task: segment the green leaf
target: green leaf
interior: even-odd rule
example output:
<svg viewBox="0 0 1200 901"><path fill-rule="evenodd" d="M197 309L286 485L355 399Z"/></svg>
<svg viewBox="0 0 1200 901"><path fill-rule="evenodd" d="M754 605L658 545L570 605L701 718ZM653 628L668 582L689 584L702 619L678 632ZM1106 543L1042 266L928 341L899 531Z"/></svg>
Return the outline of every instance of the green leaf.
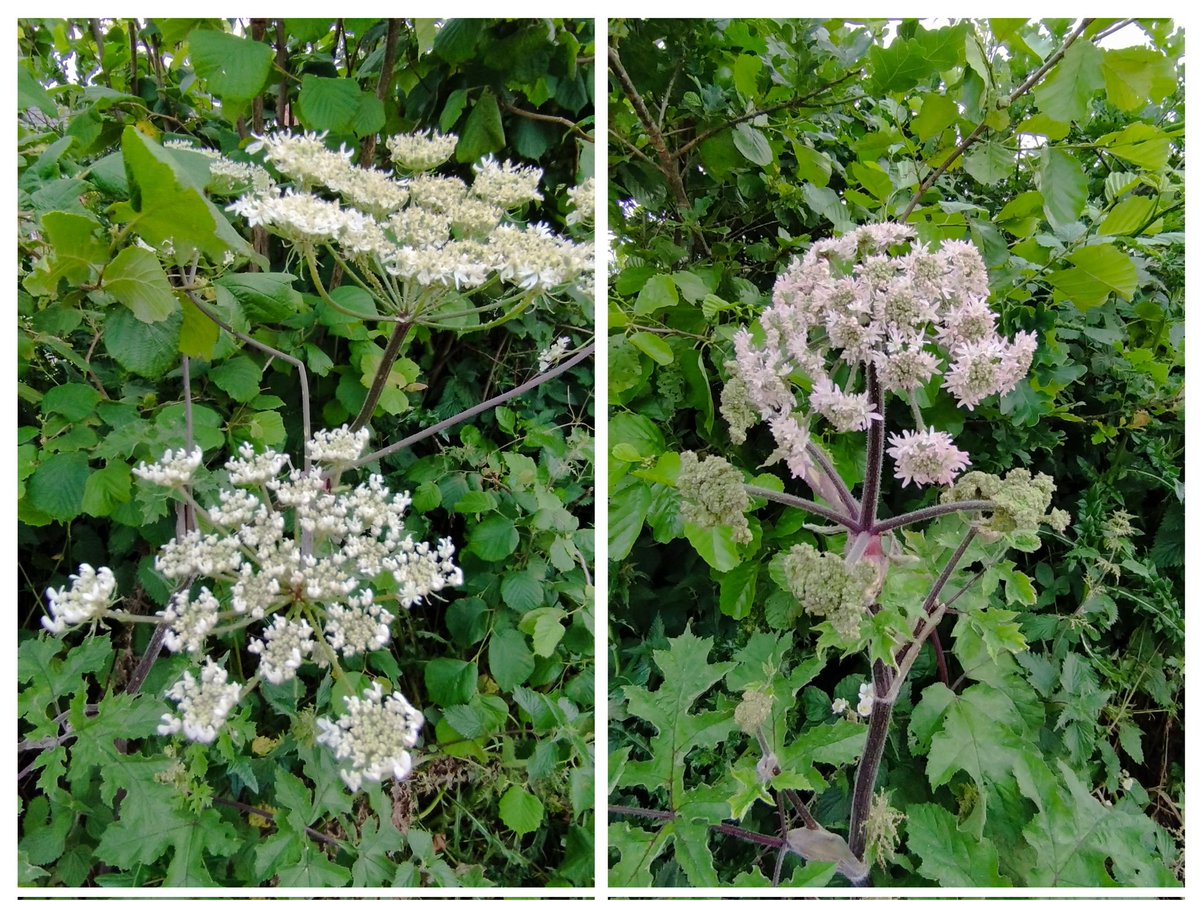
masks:
<svg viewBox="0 0 1200 901"><path fill-rule="evenodd" d="M551 657L567 630L561 621L566 615L566 611L559 607L541 607L528 612L521 619L520 630L531 637L534 653L541 657Z"/></svg>
<svg viewBox="0 0 1200 901"><path fill-rule="evenodd" d="M48 263L39 265L25 280L24 285L35 297L54 293L60 280L64 280L70 285L77 285L92 281L110 255L106 244L94 236L99 224L94 219L77 214L51 210L42 216L41 223L46 239L53 247L53 253ZM46 264L45 270L39 267Z"/></svg>
<svg viewBox="0 0 1200 901"><path fill-rule="evenodd" d="M880 93L890 93L906 91L916 86L937 72L948 70L962 63L964 59L964 41L968 32L964 23L952 27L928 31L918 25L912 37L893 40L890 45L873 44L867 54L871 90Z"/></svg>
<svg viewBox="0 0 1200 901"><path fill-rule="evenodd" d="M116 204L113 218L120 223L126 223L150 245L159 247L170 241L177 256L186 257L198 249L211 259L218 260L231 251L265 265L266 261L246 243L217 208L203 196L201 190L178 160L136 128L129 126L122 133L121 150L131 194L129 203Z"/></svg>
<svg viewBox="0 0 1200 901"><path fill-rule="evenodd" d="M701 526L691 523L684 523L684 536L701 557L714 569L720 572L727 572L737 566L741 559L739 547L733 536L732 526Z"/></svg>
<svg viewBox="0 0 1200 901"><path fill-rule="evenodd" d="M894 187L890 176L876 162L863 163L855 162L847 166L847 173L871 195L882 201L886 201L893 193Z"/></svg>
<svg viewBox="0 0 1200 901"><path fill-rule="evenodd" d="M230 273L215 280L219 293L223 288L238 301L246 315L252 322L264 324L277 324L290 318L303 310L303 296L291 286L295 278L293 274L282 272ZM360 289L348 286L340 289L366 294ZM342 295L335 292L334 299L340 303ZM375 312L372 304L371 315Z"/></svg>
<svg viewBox="0 0 1200 901"><path fill-rule="evenodd" d="M220 337L220 330L216 323L203 313L196 304L189 302L180 305L181 319L179 349L182 354L199 359L211 360Z"/></svg>
<svg viewBox="0 0 1200 901"><path fill-rule="evenodd" d="M528 569L506 572L502 578L500 587L501 597L505 604L517 612L524 613L541 606L545 599L543 581Z"/></svg>
<svg viewBox="0 0 1200 901"><path fill-rule="evenodd" d="M920 140L925 141L941 133L948 127L958 121L960 113L957 104L948 96L938 93L922 94L920 112L913 118L912 128Z"/></svg>
<svg viewBox="0 0 1200 901"><path fill-rule="evenodd" d="M493 562L504 560L515 550L520 540L518 530L511 520L501 514L494 514L484 519L469 530L468 549L482 560Z"/></svg>
<svg viewBox="0 0 1200 901"><path fill-rule="evenodd" d="M1144 226L1156 209L1156 202L1150 198L1138 195L1133 195L1121 201L1105 215L1099 226L1098 233L1105 236L1132 235Z"/></svg>
<svg viewBox="0 0 1200 901"><path fill-rule="evenodd" d="M802 182L810 182L819 187L824 187L828 185L832 171L832 165L825 155L806 145L793 141L792 148L796 161L796 175L798 180Z"/></svg>
<svg viewBox="0 0 1200 901"><path fill-rule="evenodd" d="M477 53L479 42L487 25L486 20L469 18L452 18L444 22L434 38L432 48L434 53L442 59L451 64L459 64L468 61Z"/></svg>
<svg viewBox="0 0 1200 901"><path fill-rule="evenodd" d="M199 78L205 82L214 95L222 99L248 101L256 97L264 88L272 67L274 52L270 46L247 38L209 29L196 29L189 34L188 42L191 61Z"/></svg>
<svg viewBox="0 0 1200 901"><path fill-rule="evenodd" d="M982 184L994 184L1012 175L1016 167L1014 153L999 141L984 141L979 143L963 157L963 167L965 171Z"/></svg>
<svg viewBox="0 0 1200 901"><path fill-rule="evenodd" d="M488 644L488 666L493 678L503 691L509 692L529 678L535 667L534 657L524 636L514 629L505 629L494 634Z"/></svg>
<svg viewBox="0 0 1200 901"><path fill-rule="evenodd" d="M49 389L43 397L41 407L44 415L56 414L62 416L71 422L79 422L87 418L94 412L101 397L100 393L90 385L80 382L69 382Z"/></svg>
<svg viewBox="0 0 1200 901"><path fill-rule="evenodd" d="M1036 113L1022 121L1016 129L1016 133L1042 135L1052 141L1062 140L1070 133L1070 124L1066 122L1061 122L1042 113Z"/></svg>
<svg viewBox="0 0 1200 901"><path fill-rule="evenodd" d="M1138 282L1137 270L1130 256L1111 245L1095 245L1080 248L1067 256L1066 261L1071 264L1069 268L1051 274L1047 278L1056 288L1063 292L1078 309L1085 311L1104 302L1112 292L1126 299L1131 298Z"/></svg>
<svg viewBox="0 0 1200 901"><path fill-rule="evenodd" d="M1064 123L1084 119L1088 110L1088 101L1104 84L1104 77L1101 71L1102 52L1091 41L1081 40L1073 43L1041 84L1034 88L1034 96L1039 110L1051 118Z"/></svg>
<svg viewBox="0 0 1200 901"><path fill-rule="evenodd" d="M246 403L258 395L262 369L247 357L239 355L213 368L208 375L214 383L234 400L240 403Z"/></svg>
<svg viewBox="0 0 1200 901"><path fill-rule="evenodd" d="M1011 700L1004 694L989 685L976 684L948 702L942 729L932 737L926 768L931 788L935 789L947 783L957 771L966 771L980 788L987 784L1010 779L1015 758L1021 752L1021 741L1006 724L1020 722L1019 715Z"/></svg>
<svg viewBox="0 0 1200 901"><path fill-rule="evenodd" d="M609 505L608 556L610 560L617 561L625 559L631 551L641 532L646 516L650 510L652 498L649 486L641 482L634 482L617 490L611 495Z"/></svg>
<svg viewBox="0 0 1200 901"><path fill-rule="evenodd" d="M633 308L635 314L648 316L660 309L677 305L679 301L679 293L675 280L668 275L656 275L647 280L639 292Z"/></svg>
<svg viewBox="0 0 1200 901"><path fill-rule="evenodd" d="M772 149L766 139L760 131L748 123L742 122L733 128L733 141L736 148L747 160L760 166L768 166L774 161L774 155Z"/></svg>
<svg viewBox="0 0 1200 901"><path fill-rule="evenodd" d="M475 696L478 673L476 664L466 660L443 658L436 658L426 663L424 671L424 681L430 703L446 708L458 704L466 704Z"/></svg>
<svg viewBox="0 0 1200 901"><path fill-rule="evenodd" d="M104 270L103 287L106 292L131 310L137 319L145 323L163 322L179 305L163 269L155 254L144 248L132 246L122 250Z"/></svg>
<svg viewBox="0 0 1200 901"><path fill-rule="evenodd" d="M520 787L513 784L502 797L499 803L499 815L504 824L519 836L535 831L542 823L544 816L544 806L537 797Z"/></svg>
<svg viewBox="0 0 1200 901"><path fill-rule="evenodd" d="M1154 171L1166 168L1171 151L1169 135L1152 125L1141 122L1134 122L1118 133L1103 136L1096 142L1107 147L1108 152L1143 169Z"/></svg>
<svg viewBox="0 0 1200 901"><path fill-rule="evenodd" d="M108 314L104 323L103 343L110 356L129 371L150 379L158 379L179 362L179 338L182 321L182 312L172 313L165 321L149 324L138 321L128 309L121 307Z"/></svg>
<svg viewBox="0 0 1200 901"><path fill-rule="evenodd" d="M1082 213L1087 197L1087 179L1078 161L1070 153L1051 147L1043 149L1041 165L1038 172L1039 189L1043 197L1045 214L1052 227L1060 229L1077 221Z"/></svg>
<svg viewBox="0 0 1200 901"><path fill-rule="evenodd" d="M763 68L763 61L759 56L749 53L740 53L735 60L733 67L733 79L734 85L743 96L749 99L754 99L760 94L757 85L759 75Z"/></svg>
<svg viewBox="0 0 1200 901"><path fill-rule="evenodd" d="M123 460L112 460L103 469L91 472L86 481L81 510L88 515L98 517L111 515L116 508L130 499L132 489L131 466Z"/></svg>
<svg viewBox="0 0 1200 901"><path fill-rule="evenodd" d="M669 640L667 648L654 651L653 657L664 678L654 692L633 684L624 687L629 713L647 722L655 731L647 757L627 763L621 785L642 785L652 791L666 790L672 798L684 797L683 768L686 757L694 748L711 748L725 739L734 727L730 707L694 714L689 712L694 703L724 676L734 666L732 662L708 663L714 639L693 636L689 625L681 636Z"/></svg>
<svg viewBox="0 0 1200 901"><path fill-rule="evenodd" d="M670 346L665 340L655 334L647 332L636 332L629 337L628 341L657 363L665 366L673 362L674 355Z"/></svg>
<svg viewBox="0 0 1200 901"><path fill-rule="evenodd" d="M918 872L940 885L998 887L1012 886L1010 880L999 873L999 854L993 842L988 837L978 838L962 831L952 813L934 804L919 803L907 806L905 827L907 847L922 859Z"/></svg>
<svg viewBox="0 0 1200 901"><path fill-rule="evenodd" d="M82 452L70 452L43 457L28 483L28 500L36 507L57 521L66 522L82 513L87 481L90 473L87 455Z"/></svg>
<svg viewBox="0 0 1200 901"><path fill-rule="evenodd" d="M36 108L52 119L58 118L58 107L47 91L37 80L30 71L29 67L23 61L18 67L17 89L18 111Z"/></svg>
<svg viewBox="0 0 1200 901"><path fill-rule="evenodd" d="M1113 105L1124 112L1134 112L1150 101L1159 102L1171 95L1177 87L1176 73L1171 61L1167 56L1150 47L1134 47L1104 50L1101 66L1108 99Z"/></svg>
<svg viewBox="0 0 1200 901"><path fill-rule="evenodd" d="M468 92L464 89L457 89L450 94L445 103L439 116L438 127L444 133L449 133L457 122L468 100Z"/></svg>
<svg viewBox="0 0 1200 901"><path fill-rule="evenodd" d="M759 565L759 561L751 560L736 567L720 577L719 605L722 613L736 620L744 619L752 610L756 593Z"/></svg>
<svg viewBox="0 0 1200 901"><path fill-rule="evenodd" d="M490 88L485 88L469 114L460 134L455 153L458 162L473 162L488 154L495 153L503 149L506 143L504 128L497 100Z"/></svg>
<svg viewBox="0 0 1200 901"><path fill-rule="evenodd" d="M302 79L296 108L299 119L306 128L320 132L326 131L338 134L345 134L350 132L365 95L355 81L347 78L330 78L307 74Z"/></svg>

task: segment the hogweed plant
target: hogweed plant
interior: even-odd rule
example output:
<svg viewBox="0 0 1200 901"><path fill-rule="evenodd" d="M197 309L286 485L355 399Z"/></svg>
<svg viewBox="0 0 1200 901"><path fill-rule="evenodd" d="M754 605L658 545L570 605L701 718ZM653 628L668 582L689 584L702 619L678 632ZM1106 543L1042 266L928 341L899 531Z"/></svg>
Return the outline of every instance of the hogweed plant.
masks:
<svg viewBox="0 0 1200 901"><path fill-rule="evenodd" d="M456 137L426 133L393 136L386 143L399 175L355 165L349 148L329 149L322 134L263 135L250 147L270 168L230 160L212 151L199 151L208 162L212 193L231 199L226 209L280 237L328 307L356 320L392 323L391 336L354 422L312 433L307 372L301 361L221 320L198 254L171 275L178 296L236 340L295 367L301 383L303 435L300 458L244 442L217 473L208 473L192 435L192 399L187 356L182 361L188 444L135 467L132 473L177 501L177 532L154 556L153 569L174 587L163 610L153 616L125 609L135 586L120 587L111 569L82 563L68 586L48 589L43 628L57 636L73 629L149 623L156 631L127 691L135 694L161 649L186 657L191 665L163 693L172 706L161 718L157 733L210 746L257 689L288 685L306 668L334 685L328 715L313 720L310 739L325 748L350 792L409 776L422 735L423 713L366 659L393 646L396 616L458 588L464 581L450 537L414 536L404 522L411 496L391 490L378 472L344 485L342 477L556 378L591 355L592 345L571 351L566 335L540 351L538 372L517 387L369 454L370 423L406 339L416 325L461 333L502 325L541 303L561 303L565 291L588 292L593 248L515 218L514 213L540 199L541 170L487 159L476 166L473 184L432 172L453 154ZM329 263L371 299L349 310L323 284L322 263ZM572 225L584 232L594 206L591 179L572 191ZM236 682L227 662L232 651L251 676ZM176 250L169 241L155 251L172 261ZM171 152L196 152L191 145L177 144ZM228 253L219 268L237 263Z"/></svg>
<svg viewBox="0 0 1200 901"><path fill-rule="evenodd" d="M830 865L857 886L869 882L871 864L886 861L895 850L902 814L875 788L895 706L921 650L931 639L942 677L947 673L936 626L947 616L973 614L984 625L989 653L1018 651L1025 647L1010 610L987 609L987 594L969 591L986 574L992 590L1002 576L1016 595L1029 592L1029 581L1000 560L1009 548L1034 549L1042 526L1064 531L1069 516L1049 506L1055 485L1049 477L1017 468L1002 476L976 471L951 434L923 417L940 390L966 409L1012 390L1029 370L1039 339L1029 332L999 335L983 259L971 243L949 239L935 249L916 240L913 228L887 222L856 228L843 236L818 241L778 277L771 303L754 325L737 333L720 408L736 444L760 421L769 429L776 450L764 463L782 462L811 498L745 482L737 467L718 456L681 452L675 481L685 522L710 529L726 529L735 543L758 541L747 515L754 503L773 502L804 511L812 536L778 553L770 562L770 575L791 600L790 620L806 613L816 637L816 658L781 680L787 641L755 636L725 681L743 695L733 714L687 714L688 706L735 664L703 664L709 644L687 633L657 659L673 689L684 671L690 673L675 747L658 751L667 757L692 743L707 747L733 727L750 737L754 767L734 769L732 794L715 785L704 797L741 819L760 801L778 810L779 835L764 835L722 822L707 827L781 851ZM825 758L817 747L787 746L795 692L816 673L829 653L865 656L869 666L856 698L836 698L825 715L866 726L850 796L847 834L825 829L800 791L825 785L812 763ZM813 434L821 422L836 433L866 433L861 491L853 493ZM940 487L940 502L899 514L880 517L879 501L888 463L901 486ZM703 805L666 812L616 806L615 813L671 820L677 846L703 824ZM630 713L660 724L659 694L671 693L665 683L661 692L626 686ZM653 859L633 827L617 835L625 874ZM656 763L628 762L618 784L654 786L646 771ZM713 871L689 856L692 882ZM911 417L914 428L896 428L896 406ZM683 786L667 776L676 805ZM960 577L971 564L981 564L982 572ZM943 521L927 534L912 528Z"/></svg>

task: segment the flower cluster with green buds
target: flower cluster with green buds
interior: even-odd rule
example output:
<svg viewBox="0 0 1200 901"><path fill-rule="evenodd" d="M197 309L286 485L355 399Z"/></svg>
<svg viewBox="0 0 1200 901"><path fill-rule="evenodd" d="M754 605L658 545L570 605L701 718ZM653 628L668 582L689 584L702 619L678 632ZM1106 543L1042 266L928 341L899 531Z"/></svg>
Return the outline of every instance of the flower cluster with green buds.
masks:
<svg viewBox="0 0 1200 901"><path fill-rule="evenodd" d="M841 555L819 551L810 545L802 543L792 547L783 558L783 571L788 589L799 601L805 611L815 616L826 618L843 638L857 639L877 577L877 571L873 563L863 560L849 564Z"/></svg>
<svg viewBox="0 0 1200 901"><path fill-rule="evenodd" d="M722 457L713 455L701 459L694 452L686 451L680 454L680 469L676 484L681 496L681 515L686 521L703 526L727 525L732 528L734 541L745 543L752 539L746 515L750 502L741 473Z"/></svg>
<svg viewBox="0 0 1200 901"><path fill-rule="evenodd" d="M1012 470L1003 477L979 472L968 472L954 485L942 492L941 499L946 503L983 500L992 502L995 506L991 514L981 520L978 527L981 534L988 537L1017 532L1035 532L1043 523L1062 533L1070 523L1069 513L1057 508L1049 508L1056 485L1051 477L1043 472L1033 476L1028 470L1018 468Z"/></svg>

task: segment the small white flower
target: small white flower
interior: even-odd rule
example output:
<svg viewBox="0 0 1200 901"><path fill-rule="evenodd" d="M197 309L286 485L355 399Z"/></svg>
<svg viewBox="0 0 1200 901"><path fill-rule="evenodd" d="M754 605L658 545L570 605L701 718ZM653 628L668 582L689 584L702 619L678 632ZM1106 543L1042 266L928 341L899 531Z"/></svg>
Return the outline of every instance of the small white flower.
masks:
<svg viewBox="0 0 1200 901"><path fill-rule="evenodd" d="M544 372L570 354L571 346L570 338L566 336L561 336L539 354L539 372Z"/></svg>
<svg viewBox="0 0 1200 901"><path fill-rule="evenodd" d="M394 618L392 614L374 602L373 592L367 588L359 595L349 598L345 605L338 603L332 604L328 609L325 633L331 647L341 652L343 656L351 656L370 650L377 650L385 646L392 638L388 627Z"/></svg>
<svg viewBox="0 0 1200 901"><path fill-rule="evenodd" d="M309 457L314 462L341 464L352 463L360 457L369 439L369 431L365 428L352 433L347 425L335 429L317 431L307 445Z"/></svg>
<svg viewBox="0 0 1200 901"><path fill-rule="evenodd" d="M832 702L831 709L833 714L839 716L845 713L849 706L849 702L843 698L837 698Z"/></svg>
<svg viewBox="0 0 1200 901"><path fill-rule="evenodd" d="M859 688L859 700L856 709L858 714L863 717L867 717L871 714L874 703L876 699L873 681L865 681Z"/></svg>
<svg viewBox="0 0 1200 901"><path fill-rule="evenodd" d="M174 595L162 615L163 621L169 625L164 637L164 644L170 650L177 653L184 650L194 655L200 652L208 636L219 620L219 602L207 587L202 587L194 600L188 591L182 591Z"/></svg>
<svg viewBox="0 0 1200 901"><path fill-rule="evenodd" d="M292 622L277 613L271 625L264 630L263 638L251 639L246 648L261 658L259 671L268 682L278 685L292 679L300 666L314 649L313 628L304 618Z"/></svg>

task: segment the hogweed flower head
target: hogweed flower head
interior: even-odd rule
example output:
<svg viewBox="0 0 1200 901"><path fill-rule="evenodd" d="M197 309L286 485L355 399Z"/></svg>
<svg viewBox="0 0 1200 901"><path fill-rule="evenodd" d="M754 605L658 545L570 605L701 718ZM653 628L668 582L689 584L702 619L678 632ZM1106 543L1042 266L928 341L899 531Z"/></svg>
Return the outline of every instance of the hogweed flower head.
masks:
<svg viewBox="0 0 1200 901"><path fill-rule="evenodd" d="M337 759L348 764L339 774L351 791L358 791L365 782L381 782L387 779L403 780L412 769L412 758L409 751L417 742L424 719L421 713L398 691L385 696L381 685L374 681L362 698L352 697L347 699L347 713L334 722L326 719L316 721L320 732L318 742L330 747Z"/></svg>
<svg viewBox="0 0 1200 901"><path fill-rule="evenodd" d="M864 559L850 565L840 555L820 551L808 544L802 543L792 547L783 558L783 571L788 589L799 601L804 610L813 615L826 618L843 638L855 639L859 636L861 623L866 613L870 592L876 582L877 570L871 562Z"/></svg>
<svg viewBox="0 0 1200 901"><path fill-rule="evenodd" d="M436 131L423 130L412 133L393 135L387 139L386 145L394 164L410 172L419 172L436 168L449 160L456 148L458 140L456 135L444 135Z"/></svg>
<svg viewBox="0 0 1200 901"><path fill-rule="evenodd" d="M915 230L900 223L863 225L840 237L818 241L778 277L771 304L757 322L763 336L756 340L747 329L735 336L734 386L721 404L735 440L744 437L751 415L771 424L781 457L800 478L808 471L807 449L778 425L784 415L806 429L811 417L821 417L839 432L865 431L882 416L868 396L866 372L876 373L882 391L900 394L906 400L941 372L944 387L962 407L973 408L988 396L1008 394L1027 373L1038 344L1035 335L1019 331L1011 340L996 333L997 317L988 305L987 270L979 253L970 242L947 240L935 251L915 240ZM897 477L907 482L949 484L968 462L947 434L922 426L922 430L890 436ZM813 385L806 398L797 396L793 379L804 379Z"/></svg>
<svg viewBox="0 0 1200 901"><path fill-rule="evenodd" d="M228 681L228 674L224 668L210 659L205 660L199 681L191 672L184 672L182 676L165 694L178 703L178 715L164 714L158 729L159 734L166 735L182 732L191 741L208 744L214 740L240 697L241 685Z"/></svg>
<svg viewBox="0 0 1200 901"><path fill-rule="evenodd" d="M1044 523L1057 531L1064 532L1071 521L1065 510L1049 509L1055 486L1052 476L1042 473L1034 475L1024 468L1015 468L1003 477L979 472L966 473L952 486L942 492L941 498L944 503L984 500L990 501L996 506L990 515L980 521L977 527L983 535L992 537L1002 534L1026 532L1034 532Z"/></svg>

